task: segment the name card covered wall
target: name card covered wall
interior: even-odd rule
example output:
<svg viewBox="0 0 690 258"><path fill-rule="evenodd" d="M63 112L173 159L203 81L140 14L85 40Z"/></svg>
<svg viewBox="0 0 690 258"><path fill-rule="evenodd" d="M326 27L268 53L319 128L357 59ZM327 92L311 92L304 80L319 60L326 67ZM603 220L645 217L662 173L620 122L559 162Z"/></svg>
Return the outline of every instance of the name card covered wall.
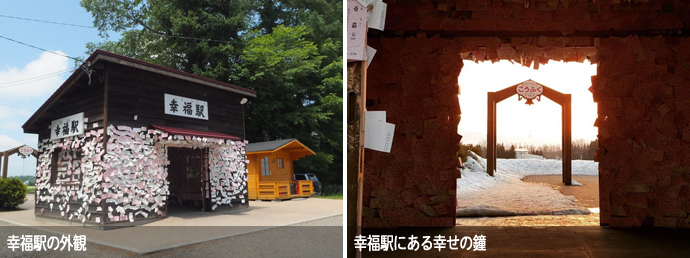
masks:
<svg viewBox="0 0 690 258"><path fill-rule="evenodd" d="M73 136L80 135L84 134L84 113L83 112L72 115L51 121L51 140L53 140Z"/></svg>
<svg viewBox="0 0 690 258"><path fill-rule="evenodd" d="M172 115L180 116L199 119L208 120L208 102L199 100L168 94L164 94L164 100L165 104L164 108L165 114Z"/></svg>
<svg viewBox="0 0 690 258"><path fill-rule="evenodd" d="M223 205L233 206L232 201L246 203L245 196L247 192L247 162L245 148L247 141L235 141L211 138L171 135L158 130L111 125L107 128L109 136L106 149L104 145L104 129L92 130L81 136L68 137L53 141L45 139L39 143L40 155L38 159L37 176L37 213L62 217L68 220L76 219L82 222L98 223L128 221L156 217L165 216L161 207L165 207L166 197L169 193L167 177L167 167L169 163L167 155L167 146L195 148L209 148L209 160L210 178L208 186L213 210ZM57 149L66 150L79 150L82 154L77 166L71 168L72 173L82 175L81 180L71 184L51 183L50 178L52 157ZM105 221L101 220L101 215L105 215Z"/></svg>

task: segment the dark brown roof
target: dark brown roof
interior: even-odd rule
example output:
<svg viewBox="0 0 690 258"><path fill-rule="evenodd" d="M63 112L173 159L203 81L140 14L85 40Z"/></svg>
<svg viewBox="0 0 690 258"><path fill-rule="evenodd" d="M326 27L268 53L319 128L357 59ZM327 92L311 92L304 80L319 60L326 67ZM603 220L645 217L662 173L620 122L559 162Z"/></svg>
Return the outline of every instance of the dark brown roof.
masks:
<svg viewBox="0 0 690 258"><path fill-rule="evenodd" d="M131 58L105 51L99 49L95 51L86 59L84 63L89 62L93 65L98 61L102 59L109 62L117 62L123 65L145 67L156 70L161 74L191 80L208 86L230 91L250 97L256 97L256 91L237 86L232 84L215 80L189 73L177 70ZM78 68L68 78L43 104L22 126L26 132L27 127L58 99L61 92L65 91L73 85L73 81L83 74L83 70Z"/></svg>
<svg viewBox="0 0 690 258"><path fill-rule="evenodd" d="M99 54L112 57L123 60L139 64L153 68L162 70L170 72L184 76L216 84L232 89L234 89L248 93L250 93L254 98L257 91L237 86L232 84L211 79L193 74L150 63L135 59L120 55L98 49L85 61L89 61Z"/></svg>

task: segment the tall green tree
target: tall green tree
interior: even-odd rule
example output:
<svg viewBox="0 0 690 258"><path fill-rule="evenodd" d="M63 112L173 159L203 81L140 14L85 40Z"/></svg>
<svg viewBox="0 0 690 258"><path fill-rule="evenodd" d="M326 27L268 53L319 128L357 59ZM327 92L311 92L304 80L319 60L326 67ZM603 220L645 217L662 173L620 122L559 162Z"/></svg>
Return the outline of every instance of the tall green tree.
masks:
<svg viewBox="0 0 690 258"><path fill-rule="evenodd" d="M261 134L247 133L257 141L285 138L287 134L302 141L317 152L317 156L309 156L295 163L297 171L315 173L325 181L340 184L342 180L342 125L342 22L343 0L259 0L257 11L258 21L255 25L253 33L248 34L248 46L243 57L243 73L237 79L241 85L252 85L261 94L274 94L282 89L265 89L269 87L289 87L288 84L300 89L294 96L282 96L282 98L291 98L292 102L285 102L278 96L259 96L252 105L255 109L247 115L247 119L276 121L276 126L284 135L273 128L253 122ZM295 51L295 57L311 56L311 58L286 59L283 54L270 54L287 51L294 46L304 47L305 42L313 43L303 51ZM248 76L255 67L270 67L272 75L258 74L254 77ZM275 112L284 105L294 105L287 110L297 111L287 114ZM268 55L272 55L272 64L266 59L257 58L261 49ZM312 60L308 67L305 63L294 60ZM263 118L257 115L262 114Z"/></svg>
<svg viewBox="0 0 690 258"><path fill-rule="evenodd" d="M173 68L222 81L228 81L238 68L239 59L245 45L243 34L252 27L252 18L256 4L251 0L212 1L163 0L82 0L81 5L92 14L95 26L101 31L101 35L107 39L109 31L121 33L122 37L119 41L107 41L87 44L88 53L100 48L137 59Z"/></svg>
<svg viewBox="0 0 690 258"><path fill-rule="evenodd" d="M342 75L342 62L336 62L323 65L323 60L327 58L320 53L317 46L303 37L307 34L305 26L289 27L277 26L272 33L264 35L257 30L247 34L248 44L243 55L242 71L236 77L239 85L246 85L257 90L257 98L248 104L247 121L247 134L250 141L265 141L286 138L297 138L315 151L317 155L304 158L297 162L297 172L314 172L327 182L338 183L342 182Z"/></svg>
<svg viewBox="0 0 690 258"><path fill-rule="evenodd" d="M101 42L87 44L88 54L98 48L149 62L257 90L257 98L247 104L246 116L247 138L252 142L291 138L297 138L315 151L317 155L304 158L296 163L297 172L314 172L326 183L341 184L342 177L342 0L126 0L82 0L81 5L92 14L96 26L105 40ZM108 40L108 33L112 31L121 33L122 38L116 41Z"/></svg>

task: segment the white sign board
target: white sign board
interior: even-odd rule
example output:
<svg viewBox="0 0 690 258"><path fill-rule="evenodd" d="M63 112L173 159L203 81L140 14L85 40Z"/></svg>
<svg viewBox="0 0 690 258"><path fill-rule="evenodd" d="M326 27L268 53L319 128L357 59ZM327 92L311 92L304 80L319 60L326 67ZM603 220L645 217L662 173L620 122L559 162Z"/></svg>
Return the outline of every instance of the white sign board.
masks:
<svg viewBox="0 0 690 258"><path fill-rule="evenodd" d="M366 36L367 8L361 5L358 1L348 0L347 7L347 57L348 61L361 61L366 60L365 50L366 48L365 42Z"/></svg>
<svg viewBox="0 0 690 258"><path fill-rule="evenodd" d="M533 99L542 94L543 92L543 87L539 84L531 80L529 80L517 86L516 90L519 95L526 99Z"/></svg>
<svg viewBox="0 0 690 258"><path fill-rule="evenodd" d="M164 94L164 100L165 104L164 106L165 114L172 115L180 116L199 119L208 120L208 102L189 98L187 98L169 94Z"/></svg>
<svg viewBox="0 0 690 258"><path fill-rule="evenodd" d="M386 122L386 111L367 111L365 114L365 138L364 147L370 149L388 153L390 153L392 144L395 125Z"/></svg>
<svg viewBox="0 0 690 258"><path fill-rule="evenodd" d="M71 136L82 135L84 132L84 113L82 112L70 116L55 120L51 121L51 140L58 139Z"/></svg>
<svg viewBox="0 0 690 258"><path fill-rule="evenodd" d="M34 149L32 147L24 145L25 146L20 147L18 151L21 155L26 156L27 156L33 153Z"/></svg>

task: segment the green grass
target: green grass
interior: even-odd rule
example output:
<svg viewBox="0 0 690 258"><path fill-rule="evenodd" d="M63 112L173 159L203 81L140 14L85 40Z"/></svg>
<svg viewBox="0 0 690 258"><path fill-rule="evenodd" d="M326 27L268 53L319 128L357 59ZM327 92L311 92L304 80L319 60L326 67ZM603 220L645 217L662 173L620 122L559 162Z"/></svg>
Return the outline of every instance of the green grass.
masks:
<svg viewBox="0 0 690 258"><path fill-rule="evenodd" d="M35 193L35 186L27 186L27 194L31 194Z"/></svg>
<svg viewBox="0 0 690 258"><path fill-rule="evenodd" d="M343 200L343 189L342 185L324 185L323 187L323 191L322 195L318 196L314 196L315 198L328 199L336 199Z"/></svg>
<svg viewBox="0 0 690 258"><path fill-rule="evenodd" d="M343 193L341 192L337 193L334 193L326 195L314 196L315 198L328 199L336 199L343 200Z"/></svg>

